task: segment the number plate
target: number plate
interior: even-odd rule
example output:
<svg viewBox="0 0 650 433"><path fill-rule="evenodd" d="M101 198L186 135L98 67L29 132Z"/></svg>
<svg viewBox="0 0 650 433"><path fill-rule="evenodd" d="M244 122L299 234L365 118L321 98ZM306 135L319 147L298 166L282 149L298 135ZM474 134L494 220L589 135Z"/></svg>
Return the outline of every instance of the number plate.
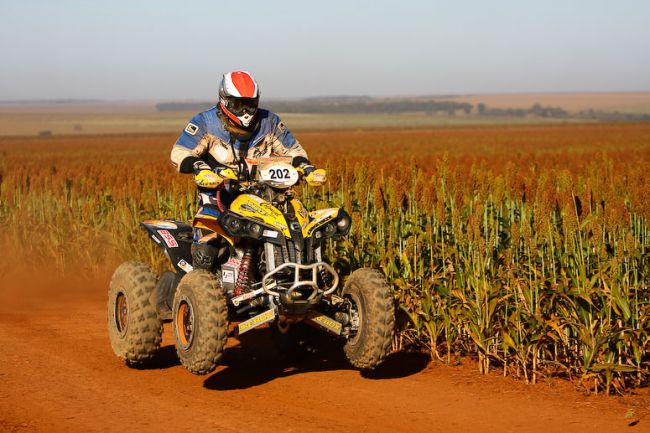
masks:
<svg viewBox="0 0 650 433"><path fill-rule="evenodd" d="M259 173L260 179L274 187L281 188L287 188L296 184L299 179L299 173L294 167L287 163L279 162L267 164L260 167Z"/></svg>

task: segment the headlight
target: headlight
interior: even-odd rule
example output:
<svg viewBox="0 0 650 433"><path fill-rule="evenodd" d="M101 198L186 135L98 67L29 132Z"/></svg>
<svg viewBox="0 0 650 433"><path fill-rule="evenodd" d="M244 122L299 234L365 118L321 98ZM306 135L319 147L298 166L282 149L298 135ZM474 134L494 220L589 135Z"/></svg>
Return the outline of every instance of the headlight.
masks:
<svg viewBox="0 0 650 433"><path fill-rule="evenodd" d="M334 235L336 232L336 226L333 222L329 222L331 223L326 224L323 230L325 236L328 237Z"/></svg>
<svg viewBox="0 0 650 433"><path fill-rule="evenodd" d="M233 236L238 236L240 231L242 227L241 221L234 215L230 214L226 212L226 213L222 215L220 219L220 223L224 230L229 234Z"/></svg>
<svg viewBox="0 0 650 433"><path fill-rule="evenodd" d="M261 222L255 221L238 215L230 211L226 211L220 217L219 222L225 232L231 236L238 237L249 237L255 239L260 239L264 238L272 242L280 242L282 237L280 232Z"/></svg>
<svg viewBox="0 0 650 433"><path fill-rule="evenodd" d="M241 223L238 219L234 218L230 218L228 222L228 226L232 232L236 233L237 232L241 229Z"/></svg>
<svg viewBox="0 0 650 433"><path fill-rule="evenodd" d="M260 238L263 230L261 225L256 223L250 223L248 227L248 231L252 237L256 238Z"/></svg>
<svg viewBox="0 0 650 433"><path fill-rule="evenodd" d="M313 235L315 239L330 238L330 237L343 236L347 235L350 229L351 225L351 217L342 209L340 209L336 220L328 222L315 231Z"/></svg>
<svg viewBox="0 0 650 433"><path fill-rule="evenodd" d="M346 212L341 209L340 211L340 215L336 225L337 230L340 235L344 235L348 233L351 226L351 218Z"/></svg>

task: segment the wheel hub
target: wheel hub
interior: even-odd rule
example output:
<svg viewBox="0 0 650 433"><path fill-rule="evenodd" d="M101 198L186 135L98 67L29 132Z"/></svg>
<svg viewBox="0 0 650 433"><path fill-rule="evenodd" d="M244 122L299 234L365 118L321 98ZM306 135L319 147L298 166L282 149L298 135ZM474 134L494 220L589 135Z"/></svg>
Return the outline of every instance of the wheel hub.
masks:
<svg viewBox="0 0 650 433"><path fill-rule="evenodd" d="M350 329L350 340L353 344L358 339L359 335L359 330L362 323L363 318L361 309L359 307L360 301L355 294L347 294L344 298L346 302L348 309L348 317Z"/></svg>
<svg viewBox="0 0 650 433"><path fill-rule="evenodd" d="M185 296L180 300L175 320L175 330L178 337L178 341L181 349L186 351L191 345L193 340L195 328L194 329L195 320L193 307L189 300Z"/></svg>
<svg viewBox="0 0 650 433"><path fill-rule="evenodd" d="M128 319L129 311L128 300L125 294L121 291L117 294L115 303L114 316L116 327L120 337L124 338L126 334L128 327Z"/></svg>

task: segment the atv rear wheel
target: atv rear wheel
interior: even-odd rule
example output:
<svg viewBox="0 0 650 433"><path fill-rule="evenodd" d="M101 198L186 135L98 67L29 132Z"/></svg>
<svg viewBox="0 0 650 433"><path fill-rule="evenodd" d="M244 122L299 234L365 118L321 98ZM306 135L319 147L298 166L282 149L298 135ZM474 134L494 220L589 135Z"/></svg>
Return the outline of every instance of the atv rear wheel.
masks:
<svg viewBox="0 0 650 433"><path fill-rule="evenodd" d="M162 335L162 323L158 316L155 306L151 303L150 298L156 286L156 276L147 264L136 261L129 261L120 265L113 274L108 295L108 328L111 345L116 355L131 365L139 365L152 358L160 346Z"/></svg>
<svg viewBox="0 0 650 433"><path fill-rule="evenodd" d="M342 293L343 297L350 303L351 320L357 322L358 328L356 332L347 342L344 347L345 354L352 365L363 370L371 370L378 366L388 354L391 348L394 330L394 305L391 290L382 274L377 270L366 268L355 270L348 278Z"/></svg>
<svg viewBox="0 0 650 433"><path fill-rule="evenodd" d="M195 374L206 374L214 370L223 353L226 343L228 322L227 317L228 313L226 301L220 278L206 270L193 270L184 276L179 283L174 299L172 316L176 350L180 360L186 369Z"/></svg>

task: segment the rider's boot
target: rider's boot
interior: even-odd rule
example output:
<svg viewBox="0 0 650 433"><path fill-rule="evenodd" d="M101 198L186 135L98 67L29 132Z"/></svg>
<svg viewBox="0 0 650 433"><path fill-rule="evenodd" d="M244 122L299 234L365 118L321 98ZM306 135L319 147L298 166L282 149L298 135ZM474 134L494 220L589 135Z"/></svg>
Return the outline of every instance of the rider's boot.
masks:
<svg viewBox="0 0 650 433"><path fill-rule="evenodd" d="M206 243L202 243L194 242L191 247L192 257L192 264L195 269L204 269L212 272L214 270L217 254L218 256L218 248L212 245Z"/></svg>

